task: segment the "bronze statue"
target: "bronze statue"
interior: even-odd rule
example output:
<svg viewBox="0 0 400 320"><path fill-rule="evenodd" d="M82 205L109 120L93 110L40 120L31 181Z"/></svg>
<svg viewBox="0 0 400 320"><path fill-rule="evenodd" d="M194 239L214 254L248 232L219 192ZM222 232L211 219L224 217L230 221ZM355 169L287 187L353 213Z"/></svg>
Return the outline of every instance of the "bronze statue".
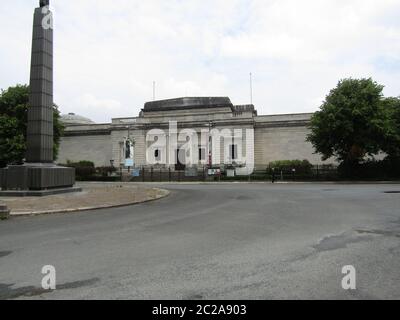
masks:
<svg viewBox="0 0 400 320"><path fill-rule="evenodd" d="M49 0L40 0L40 7L49 6Z"/></svg>

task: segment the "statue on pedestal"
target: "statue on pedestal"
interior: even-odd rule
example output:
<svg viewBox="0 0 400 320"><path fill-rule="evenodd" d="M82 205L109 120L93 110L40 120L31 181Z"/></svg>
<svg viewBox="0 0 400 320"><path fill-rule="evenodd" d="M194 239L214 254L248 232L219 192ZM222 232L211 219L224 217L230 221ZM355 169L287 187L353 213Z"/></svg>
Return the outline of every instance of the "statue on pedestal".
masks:
<svg viewBox="0 0 400 320"><path fill-rule="evenodd" d="M40 0L40 7L49 6L49 0Z"/></svg>

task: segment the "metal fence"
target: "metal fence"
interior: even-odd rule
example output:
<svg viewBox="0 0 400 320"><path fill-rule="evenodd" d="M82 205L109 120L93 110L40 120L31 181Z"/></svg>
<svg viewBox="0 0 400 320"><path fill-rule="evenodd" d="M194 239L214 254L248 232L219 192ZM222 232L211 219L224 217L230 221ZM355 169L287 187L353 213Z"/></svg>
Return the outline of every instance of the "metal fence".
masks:
<svg viewBox="0 0 400 320"><path fill-rule="evenodd" d="M254 171L249 175L240 175L232 174L235 170L230 169L230 175L227 170L223 169L215 174L210 175L208 167L189 168L185 170L177 170L155 167L144 167L120 171L119 175L116 179L123 181L138 182L176 182L211 181L271 181L274 176L274 181L311 181L334 180L338 180L338 172L337 167L316 165L306 170L295 170L289 167L276 169L274 170L267 165L264 169L259 169Z"/></svg>
<svg viewBox="0 0 400 320"><path fill-rule="evenodd" d="M145 167L147 168L134 169L127 172L125 171L122 175L122 181L141 182L173 182L196 181L206 181L209 179L208 172L208 168L198 168L194 170L175 170L162 168L152 167Z"/></svg>

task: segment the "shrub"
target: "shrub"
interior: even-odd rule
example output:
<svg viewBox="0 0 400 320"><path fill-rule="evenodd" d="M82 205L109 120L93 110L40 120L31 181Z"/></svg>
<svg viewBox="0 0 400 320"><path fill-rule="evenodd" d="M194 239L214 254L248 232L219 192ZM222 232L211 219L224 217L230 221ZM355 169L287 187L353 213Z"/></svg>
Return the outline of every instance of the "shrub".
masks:
<svg viewBox="0 0 400 320"><path fill-rule="evenodd" d="M68 161L66 162L68 163L63 166L75 168L77 180L81 180L82 178L86 178L92 176L96 173L96 170L93 162L89 161L84 161L74 162Z"/></svg>
<svg viewBox="0 0 400 320"><path fill-rule="evenodd" d="M400 178L400 160L396 159L386 159L380 161L372 160L366 161L360 164L351 164L344 162L339 166L339 174L341 178L350 179L354 179L381 180L389 180L396 179Z"/></svg>
<svg viewBox="0 0 400 320"><path fill-rule="evenodd" d="M101 167L97 167L96 169L96 173L100 174L102 177L106 177L111 175L111 173L113 173L117 171L117 168L115 167L108 166L105 166Z"/></svg>
<svg viewBox="0 0 400 320"><path fill-rule="evenodd" d="M89 177L94 175L95 173L96 172L94 167L77 167L75 168L76 172L76 175L80 177Z"/></svg>
<svg viewBox="0 0 400 320"><path fill-rule="evenodd" d="M120 181L120 177L99 176L98 176L92 175L94 176L89 176L85 177L77 176L77 181L82 181L99 182L113 182Z"/></svg>
<svg viewBox="0 0 400 320"><path fill-rule="evenodd" d="M296 170L296 174L311 174L312 172L312 164L307 160L280 160L278 161L274 161L269 163L269 167L270 169L274 168L277 171L290 172L294 169Z"/></svg>
<svg viewBox="0 0 400 320"><path fill-rule="evenodd" d="M87 161L85 160L77 162L72 162L68 160L66 166L71 167L92 167L94 168L95 166L93 162L91 161Z"/></svg>

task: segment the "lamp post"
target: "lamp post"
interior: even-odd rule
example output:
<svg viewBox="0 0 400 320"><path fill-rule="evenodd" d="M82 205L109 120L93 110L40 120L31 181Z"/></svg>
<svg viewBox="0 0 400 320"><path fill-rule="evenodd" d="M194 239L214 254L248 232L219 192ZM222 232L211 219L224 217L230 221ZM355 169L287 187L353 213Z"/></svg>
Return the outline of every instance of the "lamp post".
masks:
<svg viewBox="0 0 400 320"><path fill-rule="evenodd" d="M212 165L212 139L211 130L214 125L215 124L211 121L209 121L207 125L209 129L208 148L208 165L210 169Z"/></svg>

